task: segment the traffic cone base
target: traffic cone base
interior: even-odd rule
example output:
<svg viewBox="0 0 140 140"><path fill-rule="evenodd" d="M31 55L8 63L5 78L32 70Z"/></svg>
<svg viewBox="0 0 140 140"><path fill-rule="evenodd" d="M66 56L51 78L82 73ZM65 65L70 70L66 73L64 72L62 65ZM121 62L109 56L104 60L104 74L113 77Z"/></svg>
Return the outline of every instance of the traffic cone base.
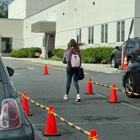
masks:
<svg viewBox="0 0 140 140"><path fill-rule="evenodd" d="M44 71L43 75L48 75L48 70L47 65L44 65Z"/></svg>
<svg viewBox="0 0 140 140"><path fill-rule="evenodd" d="M43 136L61 136L61 134L57 133L59 134L47 134L43 133Z"/></svg>
<svg viewBox="0 0 140 140"><path fill-rule="evenodd" d="M54 112L54 107L52 106L49 107L48 116L47 118L45 132L42 134L45 136L60 136L60 135L57 131L56 121L55 117L52 113Z"/></svg>
<svg viewBox="0 0 140 140"><path fill-rule="evenodd" d="M115 90L116 87L115 84L112 84L112 88L110 93L110 97L108 102L111 103L120 103L117 98L116 88Z"/></svg>
<svg viewBox="0 0 140 140"><path fill-rule="evenodd" d="M96 94L93 92L92 83L91 84L92 81L90 77L88 80L86 91L85 94L89 94L87 95L92 94Z"/></svg>
<svg viewBox="0 0 140 140"><path fill-rule="evenodd" d="M87 93L85 92L86 95L91 95L96 93Z"/></svg>

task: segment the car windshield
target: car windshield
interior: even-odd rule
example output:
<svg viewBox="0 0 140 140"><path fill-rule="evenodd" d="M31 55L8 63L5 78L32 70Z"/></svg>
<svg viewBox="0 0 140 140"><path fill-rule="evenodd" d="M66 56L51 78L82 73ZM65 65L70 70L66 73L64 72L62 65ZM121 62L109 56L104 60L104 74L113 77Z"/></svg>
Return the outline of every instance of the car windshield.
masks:
<svg viewBox="0 0 140 140"><path fill-rule="evenodd" d="M136 50L137 49L140 48L140 42L136 42L135 45Z"/></svg>

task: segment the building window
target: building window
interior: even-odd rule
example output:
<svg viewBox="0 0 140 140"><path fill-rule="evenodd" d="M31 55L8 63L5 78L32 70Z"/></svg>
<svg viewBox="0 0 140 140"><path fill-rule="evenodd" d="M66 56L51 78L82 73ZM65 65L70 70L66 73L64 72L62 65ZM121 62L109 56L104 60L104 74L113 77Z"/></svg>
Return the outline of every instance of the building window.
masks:
<svg viewBox="0 0 140 140"><path fill-rule="evenodd" d="M81 29L77 29L77 43L81 43Z"/></svg>
<svg viewBox="0 0 140 140"><path fill-rule="evenodd" d="M125 41L125 21L122 21L122 23L121 28L122 26L121 31L121 40L122 42Z"/></svg>
<svg viewBox="0 0 140 140"><path fill-rule="evenodd" d="M103 24L105 25L101 25L101 43L107 43L108 41L108 24Z"/></svg>
<svg viewBox="0 0 140 140"><path fill-rule="evenodd" d="M88 44L93 44L94 42L94 27L89 27L88 30Z"/></svg>
<svg viewBox="0 0 140 140"><path fill-rule="evenodd" d="M105 43L109 42L108 41L108 24L105 24Z"/></svg>
<svg viewBox="0 0 140 140"><path fill-rule="evenodd" d="M120 21L122 22L117 22L117 42L123 42L125 39L125 21Z"/></svg>

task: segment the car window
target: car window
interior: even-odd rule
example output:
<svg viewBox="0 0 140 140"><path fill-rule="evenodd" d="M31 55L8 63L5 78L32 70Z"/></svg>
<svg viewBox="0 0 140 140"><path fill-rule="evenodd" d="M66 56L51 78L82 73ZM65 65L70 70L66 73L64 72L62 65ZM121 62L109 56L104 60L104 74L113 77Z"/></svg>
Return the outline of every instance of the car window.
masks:
<svg viewBox="0 0 140 140"><path fill-rule="evenodd" d="M123 47L124 49L127 43L127 41L125 42L120 46L120 50L122 50Z"/></svg>
<svg viewBox="0 0 140 140"><path fill-rule="evenodd" d="M135 48L136 42L132 41L131 43L131 47L134 48Z"/></svg>
<svg viewBox="0 0 140 140"><path fill-rule="evenodd" d="M127 46L127 48L131 48L132 46L132 42L130 41L128 41Z"/></svg>
<svg viewBox="0 0 140 140"><path fill-rule="evenodd" d="M135 42L135 49L136 49L140 48L140 44L137 42Z"/></svg>

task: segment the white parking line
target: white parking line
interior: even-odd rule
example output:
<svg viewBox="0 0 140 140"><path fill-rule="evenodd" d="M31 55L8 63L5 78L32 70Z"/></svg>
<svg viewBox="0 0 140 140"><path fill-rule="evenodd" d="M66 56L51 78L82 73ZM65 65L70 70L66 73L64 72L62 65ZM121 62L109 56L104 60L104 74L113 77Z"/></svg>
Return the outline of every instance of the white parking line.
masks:
<svg viewBox="0 0 140 140"><path fill-rule="evenodd" d="M120 102L123 104L127 106L131 107L135 109L140 110L140 108L129 104L128 103Z"/></svg>
<svg viewBox="0 0 140 140"><path fill-rule="evenodd" d="M29 69L34 69L36 68L28 67L26 68Z"/></svg>
<svg viewBox="0 0 140 140"><path fill-rule="evenodd" d="M122 101L121 104L128 106L135 109L140 110L140 108L129 104ZM106 96L98 94L95 95L105 98L108 98Z"/></svg>

